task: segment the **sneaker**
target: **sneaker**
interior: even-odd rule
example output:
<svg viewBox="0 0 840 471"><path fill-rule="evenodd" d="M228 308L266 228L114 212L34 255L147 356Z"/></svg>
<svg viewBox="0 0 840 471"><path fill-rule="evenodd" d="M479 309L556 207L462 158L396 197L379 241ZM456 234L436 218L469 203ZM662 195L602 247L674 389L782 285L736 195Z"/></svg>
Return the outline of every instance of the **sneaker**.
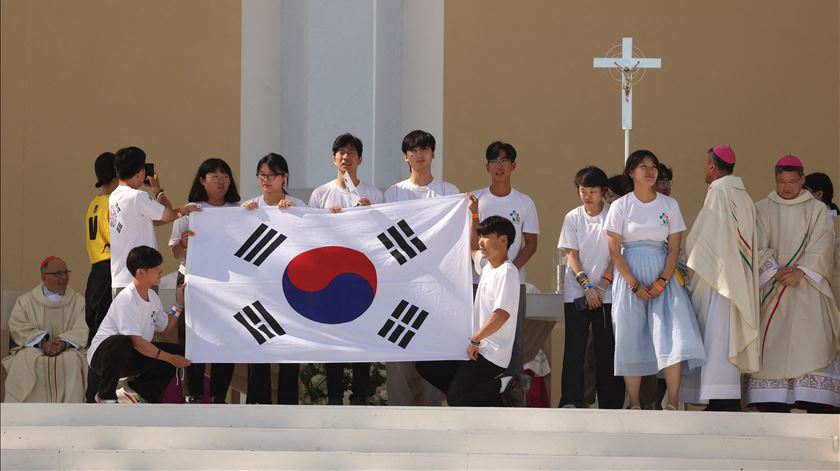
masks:
<svg viewBox="0 0 840 471"><path fill-rule="evenodd" d="M96 393L95 398L95 402L98 403L114 404L118 403L116 399L102 399L99 394L100 393Z"/></svg>
<svg viewBox="0 0 840 471"><path fill-rule="evenodd" d="M148 402L144 399L126 383L123 387L118 389L116 392L117 398L117 402L124 404L132 404L143 403Z"/></svg>
<svg viewBox="0 0 840 471"><path fill-rule="evenodd" d="M190 404L201 404L202 402L200 397L196 396L185 396L185 403Z"/></svg>

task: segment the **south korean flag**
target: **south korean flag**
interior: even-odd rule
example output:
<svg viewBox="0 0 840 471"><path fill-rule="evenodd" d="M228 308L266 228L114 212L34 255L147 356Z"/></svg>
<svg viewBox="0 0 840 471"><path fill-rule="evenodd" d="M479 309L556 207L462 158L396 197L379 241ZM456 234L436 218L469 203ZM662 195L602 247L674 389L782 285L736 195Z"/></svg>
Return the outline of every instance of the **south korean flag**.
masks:
<svg viewBox="0 0 840 471"><path fill-rule="evenodd" d="M187 258L186 334L187 357L196 362L272 363L277 362L349 362L466 359L466 343L478 324L472 316L472 289L468 201L464 195L345 209L336 214L311 208L208 208L190 215L191 238Z"/></svg>

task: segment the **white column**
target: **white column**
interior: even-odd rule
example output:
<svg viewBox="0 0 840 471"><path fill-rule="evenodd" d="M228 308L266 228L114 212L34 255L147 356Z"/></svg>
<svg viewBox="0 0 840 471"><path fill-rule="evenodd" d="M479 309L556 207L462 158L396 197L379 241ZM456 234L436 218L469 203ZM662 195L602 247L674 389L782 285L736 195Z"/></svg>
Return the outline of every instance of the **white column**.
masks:
<svg viewBox="0 0 840 471"><path fill-rule="evenodd" d="M331 162L331 145L338 133L351 132L363 140L364 148L360 178L383 189L407 175L400 148L403 134L418 128L432 132L439 142L433 172L440 178L442 163L443 53L443 0L312 0L252 1L243 2L242 156L241 166L243 194L250 196L258 191L253 175L256 161L268 151L280 152L289 161L291 173L290 189L295 196L306 197L311 189L334 177L335 170Z"/></svg>

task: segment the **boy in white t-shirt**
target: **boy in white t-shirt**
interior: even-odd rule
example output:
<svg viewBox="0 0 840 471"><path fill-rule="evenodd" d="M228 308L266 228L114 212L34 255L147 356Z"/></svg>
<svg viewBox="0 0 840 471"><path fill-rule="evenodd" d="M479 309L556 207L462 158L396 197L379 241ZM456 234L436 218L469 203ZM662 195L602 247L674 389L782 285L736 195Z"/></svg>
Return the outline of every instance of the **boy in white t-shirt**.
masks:
<svg viewBox="0 0 840 471"><path fill-rule="evenodd" d="M177 344L157 342L151 342L155 332L167 332L177 325L177 318L183 310L183 304L175 305L169 312L165 311L157 294L151 288L160 283L162 255L152 247L140 246L132 249L127 256L127 267L133 278L133 282L116 296L91 343L87 356L90 367L99 375L100 381L96 398L97 402L120 402L124 403L157 402L178 368L188 367L191 362L183 357L184 347ZM120 377L134 377L123 388L115 389Z"/></svg>
<svg viewBox="0 0 840 471"><path fill-rule="evenodd" d="M361 140L348 132L337 137L332 146L333 162L337 172L336 178L316 188L310 196L309 207L327 209L335 212L340 212L342 208L346 208L384 203L383 193L376 187L360 181L357 176L357 171L362 162L363 145ZM350 182L345 181L345 173L349 176Z"/></svg>
<svg viewBox="0 0 840 471"><path fill-rule="evenodd" d="M385 202L405 201L453 195L459 193L458 188L447 182L434 179L432 173L432 163L436 146L436 141L432 134L421 130L416 130L407 134L402 141L402 150L405 160L411 171L410 177L391 186L384 194ZM419 397L419 404L427 406L439 406L443 399L442 393L432 385L418 376L414 362L391 362L386 364L387 374L388 405L409 406L414 404L415 397Z"/></svg>
<svg viewBox="0 0 840 471"><path fill-rule="evenodd" d="M588 166L576 173L575 182L582 204L565 215L558 247L566 253L568 261L564 283L565 349L563 363L560 407L585 408L584 363L591 326L593 338L598 404L602 409L619 409L623 407L625 393L623 378L614 376L613 360L615 345L611 316L611 294L609 290L613 276L607 236L604 226L610 205L605 202L604 197L608 181L606 174L598 167Z"/></svg>
<svg viewBox="0 0 840 471"><path fill-rule="evenodd" d="M362 162L363 143L359 138L349 133L338 135L332 146L333 162L337 171L337 177L314 190L310 196L309 207L327 209L335 213L347 208L384 203L383 193L374 186L361 182L357 177L357 171ZM353 372L352 393L350 397L351 404L361 405L366 404L369 396L370 370L370 363L352 363ZM326 365L328 404L338 405L343 403L344 387L343 378L344 364L332 363ZM349 182L344 178L347 174Z"/></svg>
<svg viewBox="0 0 840 471"><path fill-rule="evenodd" d="M466 348L469 360L417 362L418 373L446 394L449 406L500 406L500 379L511 362L517 323L515 312L519 304L519 277L517 269L508 258L508 250L515 237L515 228L507 218L491 216L480 223L477 228L479 250L473 253L474 260L479 254L487 260L483 267L473 307L473 319L477 319L479 327L471 337ZM474 197L471 206L472 215L478 214Z"/></svg>
<svg viewBox="0 0 840 471"><path fill-rule="evenodd" d="M142 149L135 147L127 147L117 151L114 163L119 185L109 196L109 212L112 290L114 297L122 289L132 284L132 276L126 266L126 259L131 249L138 246L157 247L154 226L169 223L180 217L200 209L197 205L187 205L174 209L160 186L159 174L146 175L145 165L146 155ZM139 190L144 184L148 185L154 193L154 198L144 191Z"/></svg>
<svg viewBox="0 0 840 471"><path fill-rule="evenodd" d="M508 371L512 374L521 374L523 369L522 334L525 321L525 286L526 280L524 267L536 251L538 242L539 226L537 210L531 198L511 187L511 176L516 167L517 152L513 146L507 143L497 141L490 144L486 151L486 170L491 177L491 186L472 192L478 199L478 215L480 220L496 215L506 218L512 222L516 231L516 236L509 248L508 258L519 271L520 283L519 307L517 311L517 326L516 339L513 349L513 356ZM478 278L474 276L474 283L478 283ZM477 265L476 271L481 270Z"/></svg>

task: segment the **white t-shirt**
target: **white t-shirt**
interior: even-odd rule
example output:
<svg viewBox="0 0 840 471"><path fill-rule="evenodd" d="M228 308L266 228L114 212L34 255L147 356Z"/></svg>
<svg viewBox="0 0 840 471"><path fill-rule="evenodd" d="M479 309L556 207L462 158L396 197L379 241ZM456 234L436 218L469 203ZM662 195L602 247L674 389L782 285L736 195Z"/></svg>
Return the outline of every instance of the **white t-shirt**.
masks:
<svg viewBox="0 0 840 471"><path fill-rule="evenodd" d="M537 210L531 198L513 188L508 196L500 197L491 194L489 186L471 193L479 200L479 222L490 216L497 215L509 219L513 224L516 231L514 240L508 251L508 257L511 262L516 258L523 244L522 233L539 234L539 224ZM521 284L526 282L526 274L524 265L519 271ZM474 274L474 283L478 282L477 274Z"/></svg>
<svg viewBox="0 0 840 471"><path fill-rule="evenodd" d="M605 204L600 214L594 217L588 215L583 205L572 210L565 216L557 248L577 250L583 271L588 275L593 286L597 286L610 261L607 232L603 229L610 208L610 204ZM584 296L584 291L576 281L576 275L568 264L567 264L564 285L564 302L572 302L577 298ZM611 289L601 293L603 303L611 303Z"/></svg>
<svg viewBox="0 0 840 471"><path fill-rule="evenodd" d="M152 341L155 332L162 332L168 324L168 315L164 310L159 297L153 290L148 290L148 301L143 300L137 291L136 286L132 283L120 292L113 300L106 315L92 340L87 353L88 365L90 363L97 348L106 338L115 335L140 336L148 341Z"/></svg>
<svg viewBox="0 0 840 471"><path fill-rule="evenodd" d="M293 196L287 194L285 198L293 202L294 203L293 207L305 208L308 207L307 203L300 199ZM258 207L273 207L277 208L277 205L270 205L266 203L263 196L259 196L252 199L258 202Z"/></svg>
<svg viewBox="0 0 840 471"><path fill-rule="evenodd" d="M433 180L426 186L415 185L409 178L393 185L386 190L384 194L384 198L385 202L393 202L432 198L457 194L459 193L458 188L452 184L444 181Z"/></svg>
<svg viewBox="0 0 840 471"><path fill-rule="evenodd" d="M163 217L166 208L151 197L147 192L120 185L109 195L109 210L112 288L125 287L133 283L133 279L126 266L127 257L131 249L142 245L157 248L153 222L159 220Z"/></svg>
<svg viewBox="0 0 840 471"><path fill-rule="evenodd" d="M473 315L479 319L479 326L483 326L497 308L507 312L510 316L500 329L482 341L479 351L486 359L503 368L507 368L510 362L517 321L517 315L519 304L520 283L517 268L508 259L494 269L488 262L483 267L473 307Z"/></svg>
<svg viewBox="0 0 840 471"><path fill-rule="evenodd" d="M657 192L655 199L647 203L642 202L631 192L613 202L605 222L605 230L622 235L623 242L645 241L665 242L670 234L681 232L687 229L676 200Z"/></svg>
<svg viewBox="0 0 840 471"><path fill-rule="evenodd" d="M189 214L176 219L173 223L172 231L168 243L168 247L173 247L179 244L183 233L189 229ZM211 205L203 201L196 203L190 203L199 206L203 209L212 208L218 208L216 206ZM185 259L180 262L178 271L182 274L186 274L185 267ZM224 205L218 207L234 207L239 205L232 203L225 203Z"/></svg>
<svg viewBox="0 0 840 471"><path fill-rule="evenodd" d="M352 207L350 191L345 188L341 188L337 185L335 180L332 180L318 187L312 192L308 206L314 208L327 209L335 207L344 208ZM382 192L375 187L361 181L356 187L361 198L367 198L371 204L379 204L384 202L384 198Z"/></svg>

